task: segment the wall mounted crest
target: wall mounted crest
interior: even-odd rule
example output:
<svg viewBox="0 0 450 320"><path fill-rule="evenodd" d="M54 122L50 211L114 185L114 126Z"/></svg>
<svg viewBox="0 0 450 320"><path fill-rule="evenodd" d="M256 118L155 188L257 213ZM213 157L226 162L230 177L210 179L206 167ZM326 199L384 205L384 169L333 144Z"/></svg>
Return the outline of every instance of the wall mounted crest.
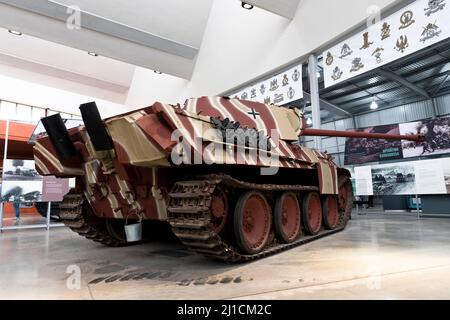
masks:
<svg viewBox="0 0 450 320"><path fill-rule="evenodd" d="M382 58L381 57L382 53L384 52L384 48L378 47L372 54L376 59L377 64L379 64L383 62Z"/></svg>
<svg viewBox="0 0 450 320"><path fill-rule="evenodd" d="M247 100L248 96L248 93L247 92L243 92L241 95L241 99L243 100Z"/></svg>
<svg viewBox="0 0 450 320"><path fill-rule="evenodd" d="M283 102L284 100L284 94L282 93L278 94L275 94L274 99L274 103L278 104L279 103Z"/></svg>
<svg viewBox="0 0 450 320"><path fill-rule="evenodd" d="M293 75L292 73L292 78L294 82L297 82L300 78L300 72L296 69L295 68Z"/></svg>
<svg viewBox="0 0 450 320"><path fill-rule="evenodd" d="M273 79L272 81L271 79L270 86L270 91L274 91L278 89L279 87L277 79Z"/></svg>
<svg viewBox="0 0 450 320"><path fill-rule="evenodd" d="M407 10L401 15L400 20L401 26L399 27L399 31L400 30L407 28L412 25L416 21L412 18L414 17L414 13L410 10Z"/></svg>
<svg viewBox="0 0 450 320"><path fill-rule="evenodd" d="M343 73L340 68L336 66L334 70L333 71L333 75L330 77L335 81L336 81L340 79L342 77Z"/></svg>
<svg viewBox="0 0 450 320"><path fill-rule="evenodd" d="M264 101L265 104L271 104L271 99L269 96L265 98Z"/></svg>
<svg viewBox="0 0 450 320"><path fill-rule="evenodd" d="M266 92L266 87L264 83L262 85L261 83L260 89L259 89L262 95Z"/></svg>
<svg viewBox="0 0 450 320"><path fill-rule="evenodd" d="M381 40L384 40L390 37L391 35L391 31L390 27L392 26L386 22L384 22L382 26L381 35Z"/></svg>
<svg viewBox="0 0 450 320"><path fill-rule="evenodd" d="M251 99L258 97L257 96L257 92L256 88L252 88L254 89L251 89Z"/></svg>
<svg viewBox="0 0 450 320"><path fill-rule="evenodd" d="M363 68L364 68L364 64L362 63L362 59L358 57L352 61L352 69L351 67L350 72L355 72Z"/></svg>
<svg viewBox="0 0 450 320"><path fill-rule="evenodd" d="M439 34L443 31L436 25L436 21L435 23L429 23L426 27L422 28L425 30L422 33L420 41L425 42L428 40L440 35Z"/></svg>
<svg viewBox="0 0 450 320"><path fill-rule="evenodd" d="M363 35L363 44L361 48L359 49L361 50L369 48L369 47L374 43L369 41L369 32L365 32Z"/></svg>
<svg viewBox="0 0 450 320"><path fill-rule="evenodd" d="M287 93L287 95L289 99L293 99L295 95L295 90L291 87L289 87L289 89Z"/></svg>
<svg viewBox="0 0 450 320"><path fill-rule="evenodd" d="M333 56L330 51L328 51L326 59L326 63L329 67L333 62L334 60Z"/></svg>
<svg viewBox="0 0 450 320"><path fill-rule="evenodd" d="M353 52L350 47L346 42L341 49L341 54L340 59L342 59L347 56L351 55Z"/></svg>
<svg viewBox="0 0 450 320"><path fill-rule="evenodd" d="M409 47L409 44L408 39L406 35L404 37L403 35L397 40L396 45L397 46L393 48L402 53L404 53L405 49Z"/></svg>
<svg viewBox="0 0 450 320"><path fill-rule="evenodd" d="M428 3L428 8L426 8L424 9L425 13L426 16L430 16L432 14L444 9L444 8L446 5L445 0L429 0Z"/></svg>
<svg viewBox="0 0 450 320"><path fill-rule="evenodd" d="M284 74L283 76L282 85L283 87L289 85L289 79L287 74Z"/></svg>

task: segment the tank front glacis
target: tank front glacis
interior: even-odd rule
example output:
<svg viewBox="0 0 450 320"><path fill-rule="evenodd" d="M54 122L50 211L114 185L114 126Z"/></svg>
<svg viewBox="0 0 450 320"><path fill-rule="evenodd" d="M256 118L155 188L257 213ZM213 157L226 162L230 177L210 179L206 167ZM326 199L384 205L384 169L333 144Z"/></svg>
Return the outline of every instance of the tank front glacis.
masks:
<svg viewBox="0 0 450 320"><path fill-rule="evenodd" d="M76 177L76 186L63 200L60 214L62 221L78 233L90 239L112 246L127 244L123 228L126 220L165 221L182 242L193 250L215 259L229 261L248 261L266 256L342 230L348 221L352 206L352 191L349 171L337 167L330 156L322 152L302 147L298 143L299 136L307 131L304 117L295 109L220 97L203 97L189 100L182 106L156 103L152 106L107 119L101 120L94 103L80 107L85 125L65 132L57 118L48 119L47 127L57 128L47 130L48 136L39 139L34 148L36 167L40 174L62 177Z"/></svg>

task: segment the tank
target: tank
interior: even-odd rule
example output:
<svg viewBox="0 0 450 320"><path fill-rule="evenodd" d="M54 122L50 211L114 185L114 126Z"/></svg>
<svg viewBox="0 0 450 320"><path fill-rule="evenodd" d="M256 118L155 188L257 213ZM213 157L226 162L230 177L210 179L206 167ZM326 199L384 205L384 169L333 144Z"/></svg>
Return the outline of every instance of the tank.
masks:
<svg viewBox="0 0 450 320"><path fill-rule="evenodd" d="M84 126L67 130L58 114L42 119L48 135L37 139L34 149L36 168L40 174L76 178L76 186L65 197L60 206L60 218L72 230L89 239L110 246L129 246L124 230L126 224L142 223L144 229L158 222L167 225L186 247L209 258L229 262L246 262L269 256L336 233L344 229L350 217L353 204L353 195L350 172L337 166L327 153L303 147L299 143L300 136L317 135L419 141L422 137L316 130L307 128L305 118L297 109L221 97L203 97L187 100L184 105L173 105L156 102L152 106L102 120L95 103L80 105Z"/></svg>

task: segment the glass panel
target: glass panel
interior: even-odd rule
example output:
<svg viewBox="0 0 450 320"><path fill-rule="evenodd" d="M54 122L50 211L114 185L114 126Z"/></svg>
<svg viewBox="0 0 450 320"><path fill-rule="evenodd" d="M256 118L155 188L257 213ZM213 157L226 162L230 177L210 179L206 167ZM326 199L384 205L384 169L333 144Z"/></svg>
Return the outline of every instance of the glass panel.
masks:
<svg viewBox="0 0 450 320"><path fill-rule="evenodd" d="M32 114L31 118L33 122L34 123L38 123L42 117L45 117L45 109L33 107L32 110Z"/></svg>
<svg viewBox="0 0 450 320"><path fill-rule="evenodd" d="M25 121L26 122L30 122L31 118L31 106L26 105L22 105L18 104L17 107L17 111L16 115L15 120Z"/></svg>
<svg viewBox="0 0 450 320"><path fill-rule="evenodd" d="M1 101L0 116L1 119L14 119L16 116L16 104L14 103L3 101Z"/></svg>

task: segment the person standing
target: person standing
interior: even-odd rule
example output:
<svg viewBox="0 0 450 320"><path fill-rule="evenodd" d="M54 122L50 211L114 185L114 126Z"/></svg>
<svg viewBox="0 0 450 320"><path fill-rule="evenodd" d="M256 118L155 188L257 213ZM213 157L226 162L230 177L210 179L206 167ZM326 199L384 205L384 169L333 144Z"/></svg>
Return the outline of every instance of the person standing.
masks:
<svg viewBox="0 0 450 320"><path fill-rule="evenodd" d="M15 211L15 220L18 221L20 220L20 205L21 203L20 198L19 196L15 196L14 199L13 204Z"/></svg>

